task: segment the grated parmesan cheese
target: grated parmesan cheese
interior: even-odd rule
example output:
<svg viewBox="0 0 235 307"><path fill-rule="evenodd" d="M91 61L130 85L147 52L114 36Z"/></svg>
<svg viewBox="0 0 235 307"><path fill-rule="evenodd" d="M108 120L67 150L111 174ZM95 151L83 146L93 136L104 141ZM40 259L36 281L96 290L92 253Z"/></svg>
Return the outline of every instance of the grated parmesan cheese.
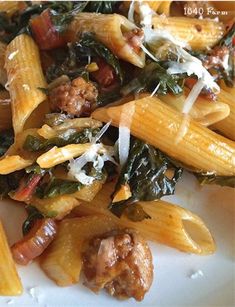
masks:
<svg viewBox="0 0 235 307"><path fill-rule="evenodd" d="M8 59L11 60L18 54L19 50L17 50L9 54Z"/></svg>

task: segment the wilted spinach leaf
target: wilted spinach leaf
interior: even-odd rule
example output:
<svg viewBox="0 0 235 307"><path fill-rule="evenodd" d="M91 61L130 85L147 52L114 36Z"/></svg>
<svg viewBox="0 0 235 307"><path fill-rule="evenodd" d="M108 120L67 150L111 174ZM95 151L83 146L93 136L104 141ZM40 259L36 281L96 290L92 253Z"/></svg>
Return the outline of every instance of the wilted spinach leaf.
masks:
<svg viewBox="0 0 235 307"><path fill-rule="evenodd" d="M6 131L1 131L0 134L0 156L3 156L11 145L13 144L14 140L14 134L12 130L4 130Z"/></svg>
<svg viewBox="0 0 235 307"><path fill-rule="evenodd" d="M53 178L49 184L48 185L44 185L38 188L36 192L36 195L41 198L51 198L62 195L67 194L71 194L76 192L80 190L83 186L84 185L79 182L76 182L72 181L59 179Z"/></svg>
<svg viewBox="0 0 235 307"><path fill-rule="evenodd" d="M90 142L91 137L95 136L98 133L99 129L97 129L85 128L85 129L79 132L76 131L69 134L68 132L62 133L56 137L47 140L31 135L27 136L23 146L24 149L33 152L42 150L46 150L54 146L61 147L70 144L83 144L89 142Z"/></svg>
<svg viewBox="0 0 235 307"><path fill-rule="evenodd" d="M23 175L23 171L17 171L7 175L0 175L0 198L7 196L10 191L18 189L19 183Z"/></svg>
<svg viewBox="0 0 235 307"><path fill-rule="evenodd" d="M92 12L98 13L109 14L114 13L116 8L119 1L89 1L89 3L87 7L87 11Z"/></svg>
<svg viewBox="0 0 235 307"><path fill-rule="evenodd" d="M44 215L36 208L32 206L27 206L26 209L28 213L28 217L27 218L24 222L22 226L22 231L24 236L30 231L32 227L36 220L45 218L44 217Z"/></svg>
<svg viewBox="0 0 235 307"><path fill-rule="evenodd" d="M120 176L114 192L119 191L122 185L129 185L132 196L130 198L124 201L117 203L112 203L110 207L111 211L118 216L121 216L124 210L133 203L139 201L150 201L159 199L164 196L174 194L175 190L175 186L182 173L182 168L175 167L175 165L159 150L148 144L147 144L140 140L136 139L132 139L131 147L128 159L120 175Z"/></svg>
<svg viewBox="0 0 235 307"><path fill-rule="evenodd" d="M123 75L119 62L118 58L104 45L96 39L93 33L85 32L82 36L78 43L75 44L79 56L82 56L86 57L88 56L97 57L97 56L102 58L111 66L112 66L115 71L116 74L119 78L122 84L123 80Z"/></svg>
<svg viewBox="0 0 235 307"><path fill-rule="evenodd" d="M201 185L209 184L213 184L235 188L235 176L216 176L215 174L201 173L194 173L194 174Z"/></svg>
<svg viewBox="0 0 235 307"><path fill-rule="evenodd" d="M152 91L159 85L157 92L161 94L165 94L169 91L176 95L182 93L182 88L178 81L178 76L168 74L166 69L162 67L159 63L153 62L149 62L139 73L137 77L130 81L126 86L121 89L121 93L125 96L132 93L138 93L145 90Z"/></svg>

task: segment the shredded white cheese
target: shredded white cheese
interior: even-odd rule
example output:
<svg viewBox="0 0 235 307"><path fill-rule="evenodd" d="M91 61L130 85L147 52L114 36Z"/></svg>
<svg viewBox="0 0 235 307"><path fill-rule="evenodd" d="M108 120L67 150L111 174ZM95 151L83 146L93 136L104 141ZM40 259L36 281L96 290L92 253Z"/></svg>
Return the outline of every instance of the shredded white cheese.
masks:
<svg viewBox="0 0 235 307"><path fill-rule="evenodd" d="M134 18L135 4L135 0L132 0L129 8L128 15L128 19L132 22L134 23Z"/></svg>
<svg viewBox="0 0 235 307"><path fill-rule="evenodd" d="M135 110L135 104L134 102L130 105L129 103L129 109L125 108L125 105L123 106L119 124L119 137L118 142L119 158L120 166L123 167L126 162L128 158L130 146L130 127L132 122L132 118L134 114Z"/></svg>

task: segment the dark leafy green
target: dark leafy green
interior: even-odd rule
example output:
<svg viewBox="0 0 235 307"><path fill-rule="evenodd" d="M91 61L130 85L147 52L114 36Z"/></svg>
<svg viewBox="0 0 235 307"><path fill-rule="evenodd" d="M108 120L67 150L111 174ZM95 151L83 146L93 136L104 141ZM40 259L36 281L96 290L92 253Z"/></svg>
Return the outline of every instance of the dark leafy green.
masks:
<svg viewBox="0 0 235 307"><path fill-rule="evenodd" d="M43 198L51 198L62 195L67 194L71 194L76 192L80 190L83 186L84 185L79 182L74 182L72 181L59 179L53 178L49 184L45 185L43 185L37 189L36 194L38 197Z"/></svg>
<svg viewBox="0 0 235 307"><path fill-rule="evenodd" d="M122 171L115 189L115 191L118 191L122 185L129 185L132 194L130 198L124 201L117 203L113 203L109 206L111 211L119 217L127 207L138 201L150 201L159 199L164 196L174 194L175 190L175 186L182 173L182 168L175 167L175 166L162 152L150 145L145 143L135 138L132 142L131 148L127 162ZM170 178L166 175L170 171Z"/></svg>
<svg viewBox="0 0 235 307"><path fill-rule="evenodd" d="M44 215L36 208L32 206L28 206L26 207L28 215L28 216L26 220L24 222L22 226L22 231L24 236L30 231L34 223L39 219L43 219L44 217Z"/></svg>
<svg viewBox="0 0 235 307"><path fill-rule="evenodd" d="M233 40L235 36L235 22L233 25L226 35L219 41L218 46L224 46L231 47L233 44Z"/></svg>
<svg viewBox="0 0 235 307"><path fill-rule="evenodd" d="M0 156L3 156L11 145L13 144L14 140L14 134L12 130L4 130L6 131L1 131L0 136Z"/></svg>
<svg viewBox="0 0 235 307"><path fill-rule="evenodd" d="M235 176L216 176L215 174L201 173L194 173L194 174L201 185L209 184L213 184L235 188Z"/></svg>
<svg viewBox="0 0 235 307"><path fill-rule="evenodd" d="M112 66L115 71L116 74L119 78L122 84L123 80L123 75L119 62L118 58L104 45L96 39L93 33L85 32L82 36L78 43L76 43L76 48L79 55L87 57L88 56L97 57L97 56L102 58L111 66Z"/></svg>
<svg viewBox="0 0 235 307"><path fill-rule="evenodd" d="M89 3L87 7L87 9L89 12L93 12L105 14L110 14L115 12L116 8L118 3L121 3L118 1L89 1Z"/></svg>
<svg viewBox="0 0 235 307"><path fill-rule="evenodd" d="M166 69L162 67L159 63L153 62L149 62L139 73L137 77L130 81L126 86L122 88L121 93L125 96L132 93L138 93L142 91L152 91L159 85L157 92L161 94L165 94L169 91L176 95L182 93L182 87L180 86L179 77L175 75L171 75L167 73Z"/></svg>
<svg viewBox="0 0 235 307"><path fill-rule="evenodd" d="M69 134L67 130L66 133L62 133L56 137L46 140L42 138L36 137L32 135L28 135L24 143L23 148L26 150L33 152L42 150L46 150L54 146L61 147L70 144L83 144L89 142L91 138L97 134L99 130L97 129L85 128L85 129L79 132L76 131Z"/></svg>
<svg viewBox="0 0 235 307"><path fill-rule="evenodd" d="M0 198L6 197L10 191L18 189L19 183L23 175L22 171L16 171L16 172L6 175L0 175Z"/></svg>

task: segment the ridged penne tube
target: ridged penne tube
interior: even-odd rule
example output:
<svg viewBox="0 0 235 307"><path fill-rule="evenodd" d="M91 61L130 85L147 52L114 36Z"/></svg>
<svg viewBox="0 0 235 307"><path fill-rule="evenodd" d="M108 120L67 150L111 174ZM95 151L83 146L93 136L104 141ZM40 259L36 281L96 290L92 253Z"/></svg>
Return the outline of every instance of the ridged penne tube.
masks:
<svg viewBox="0 0 235 307"><path fill-rule="evenodd" d="M205 126L209 126L224 119L228 117L230 112L230 108L227 103L223 103L220 99L214 102L199 96L191 109L189 113L194 120ZM186 95L184 94L177 96L171 94L163 95L159 96L159 99L166 103L166 104L171 106L178 111L181 112L188 93Z"/></svg>
<svg viewBox="0 0 235 307"><path fill-rule="evenodd" d="M111 120L113 125L118 127L122 112L128 114L133 113L130 129L131 134L151 144L177 160L195 168L199 170L215 172L217 175L226 176L235 175L235 143L225 138L206 128L192 120L187 118L155 97L148 97L129 102L121 106L102 108L95 110L92 115L96 119L106 122ZM134 102L135 111L133 112L133 104Z"/></svg>
<svg viewBox="0 0 235 307"><path fill-rule="evenodd" d="M6 156L0 160L0 175L5 175L13 172L19 170L23 169L33 164L34 161L30 160L27 160L23 158L18 155L15 155L11 156Z"/></svg>
<svg viewBox="0 0 235 307"><path fill-rule="evenodd" d="M10 97L8 92L3 90L4 91L0 91L0 131L8 129L12 127L12 118L10 101Z"/></svg>
<svg viewBox="0 0 235 307"><path fill-rule="evenodd" d="M21 294L22 294L23 290L22 284L16 269L16 266L12 257L12 256L7 240L1 221L0 222L0 275L0 296L17 296Z"/></svg>
<svg viewBox="0 0 235 307"><path fill-rule="evenodd" d="M39 51L37 46L31 37L25 34L22 34L18 36L8 45L6 53L6 60L5 65L7 72L9 89L12 103L13 125L15 133L16 134L20 133L24 128L29 120L32 113L36 114L35 111L44 100L46 100L46 95L38 88L45 88L47 85L41 68ZM41 123L46 111L39 113L34 117L33 127L37 127Z"/></svg>
<svg viewBox="0 0 235 307"><path fill-rule="evenodd" d="M84 244L86 241L93 237L98 236L108 231L118 228L118 227L113 218L97 215L86 217L65 219L59 224L57 236L41 259L41 267L47 275L50 278L56 282L60 286L68 286L79 282L80 274L82 266L82 252Z"/></svg>
<svg viewBox="0 0 235 307"><path fill-rule="evenodd" d="M96 144L89 143L86 143L82 144L73 144L67 145L63 147L58 148L56 146L51 149L37 158L37 162L41 168L50 168L54 166L70 160L81 155L87 151L92 148L93 145L96 146ZM106 146L102 146L98 149L98 153L104 153L110 147Z"/></svg>
<svg viewBox="0 0 235 307"><path fill-rule="evenodd" d="M55 219L59 220L63 218L71 212L71 210L79 205L81 200L89 202L93 200L97 193L99 192L103 185L103 182L97 180L90 185L82 187L80 190L74 193L70 194L63 195L55 197L41 199L34 196L30 199L28 203L35 207L41 212L46 215L50 215L52 214Z"/></svg>
<svg viewBox="0 0 235 307"><path fill-rule="evenodd" d="M67 36L68 41L72 41L73 42L78 40L80 35L84 32L90 32L94 33L96 37L118 57L139 67L144 67L145 61L145 56L142 51L136 52L134 48L128 43L128 39L126 38L130 32L136 29L136 26L123 16L116 14L107 14L85 13L78 13L75 17L68 29Z"/></svg>
<svg viewBox="0 0 235 307"><path fill-rule="evenodd" d="M212 127L213 129L217 130L227 137L234 141L235 141L235 103L234 99L235 95L235 87L233 88L221 89L218 98L221 102L225 103L229 106L230 110L230 112L229 116L219 122L215 123Z"/></svg>
<svg viewBox="0 0 235 307"><path fill-rule="evenodd" d="M152 19L154 29L163 30L170 32L172 36L181 40L188 44L193 50L203 50L212 47L222 38L225 33L225 27L223 23L208 19L198 19L183 17L168 17L155 15Z"/></svg>
<svg viewBox="0 0 235 307"><path fill-rule="evenodd" d="M19 11L19 9L26 7L26 5L24 1L1 1L0 4L0 12L5 12L8 16L12 16L15 12Z"/></svg>
<svg viewBox="0 0 235 307"><path fill-rule="evenodd" d="M98 128L102 126L102 122L89 118L77 118L73 119L69 119L65 120L62 124L55 126L43 125L37 132L38 134L46 139L49 139L58 136L58 134L66 130L71 129L75 129L78 131L82 130L85 128L94 128L92 129Z"/></svg>
<svg viewBox="0 0 235 307"><path fill-rule="evenodd" d="M5 63L5 54L7 46L5 43L1 42L0 43L0 83L2 86L6 86L5 85L7 81L7 74L5 68L4 69Z"/></svg>
<svg viewBox="0 0 235 307"><path fill-rule="evenodd" d="M115 217L107 208L111 200L110 196L114 189L114 185L109 183L104 185L103 189L99 192L92 202L88 203L81 203L80 206L74 209L73 213L82 216L98 214L103 214L111 217L116 220L119 225L123 227L133 228L139 231L146 239L161 243L185 252L206 255L215 252L215 244L210 232L203 221L198 216L187 210L175 205L163 201L139 202L147 213L151 216L151 219L146 219L140 222L133 222L123 216L121 219Z"/></svg>
<svg viewBox="0 0 235 307"><path fill-rule="evenodd" d="M91 148L91 143L86 143L84 144L75 144L67 145L63 147L59 148L55 146L51 149L45 153L38 157L37 162L41 168L49 168L62 163L66 161L70 160L81 155Z"/></svg>

